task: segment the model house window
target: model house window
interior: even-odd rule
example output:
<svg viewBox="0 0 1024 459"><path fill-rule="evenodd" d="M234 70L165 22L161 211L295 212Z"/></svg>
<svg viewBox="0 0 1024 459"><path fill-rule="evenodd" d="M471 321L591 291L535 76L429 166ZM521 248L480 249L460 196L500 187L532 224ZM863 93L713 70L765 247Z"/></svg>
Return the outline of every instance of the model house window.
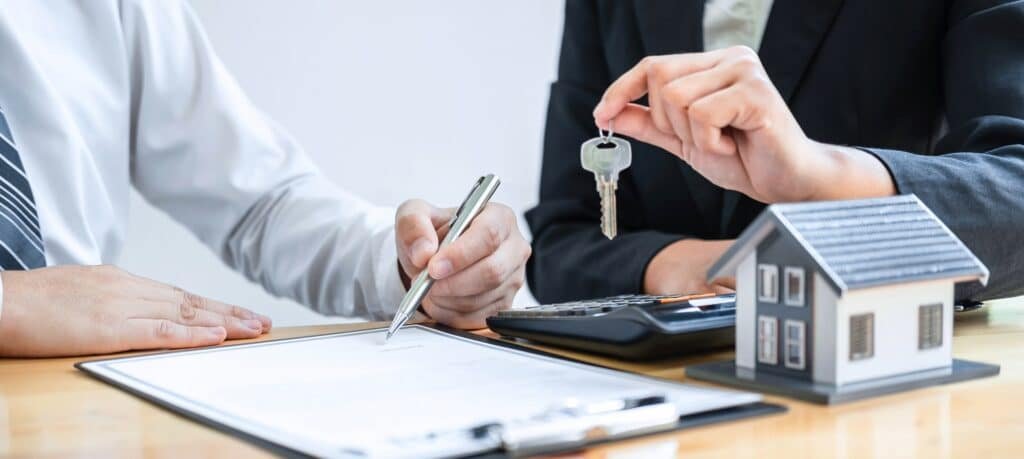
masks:
<svg viewBox="0 0 1024 459"><path fill-rule="evenodd" d="M785 320L785 367L796 369L805 369L805 325L803 321L791 320Z"/></svg>
<svg viewBox="0 0 1024 459"><path fill-rule="evenodd" d="M778 267L774 265L760 264L758 268L759 285L758 300L763 302L778 303Z"/></svg>
<svg viewBox="0 0 1024 459"><path fill-rule="evenodd" d="M919 335L919 349L922 350L940 347L942 343L942 303L930 304L919 306L919 321L918 325Z"/></svg>
<svg viewBox="0 0 1024 459"><path fill-rule="evenodd" d="M777 356L777 319L769 316L758 316L758 361L762 363L770 364L774 365L778 363Z"/></svg>
<svg viewBox="0 0 1024 459"><path fill-rule="evenodd" d="M804 293L805 287L804 278L804 269L799 267L786 267L784 273L784 294L785 304L791 306L804 306Z"/></svg>
<svg viewBox="0 0 1024 459"><path fill-rule="evenodd" d="M874 351L874 313L867 313L850 316L849 339L849 358L851 361L867 359L873 357Z"/></svg>

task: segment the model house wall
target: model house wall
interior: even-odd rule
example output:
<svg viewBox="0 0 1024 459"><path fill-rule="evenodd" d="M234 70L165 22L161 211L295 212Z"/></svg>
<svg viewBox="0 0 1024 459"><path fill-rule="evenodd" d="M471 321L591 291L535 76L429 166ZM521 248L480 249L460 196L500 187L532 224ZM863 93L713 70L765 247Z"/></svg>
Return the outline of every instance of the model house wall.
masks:
<svg viewBox="0 0 1024 459"><path fill-rule="evenodd" d="M813 379L817 381L833 382L835 378L835 360L829 356L835 356L835 323L837 294L820 273L811 266L803 265L807 276L806 308L817 325L809 328L805 331L806 346L811 350L807 362ZM753 251L743 256L737 267L736 276L737 280L736 301L737 307L736 330L736 366L754 370L757 366L756 352L757 340L756 317L758 313L756 269L758 262L758 251ZM785 357L780 347L780 356Z"/></svg>
<svg viewBox="0 0 1024 459"><path fill-rule="evenodd" d="M787 233L774 231L757 244L754 283L756 287L755 297L757 309L755 321L757 327L755 351L756 371L766 371L807 380L812 380L813 359L814 351L811 345L815 321L812 313L813 285L813 276L817 269L816 265L797 240ZM775 329L773 334L763 333L765 327Z"/></svg>
<svg viewBox="0 0 1024 459"><path fill-rule="evenodd" d="M910 283L851 291L839 299L836 309L839 319L836 323L835 374L835 384L840 385L900 373L917 371L950 366L952 359L952 304L954 283L951 279ZM874 314L874 355L869 358L850 361L850 317L859 314ZM942 334L941 345L925 350L919 350L919 323L920 305L942 304Z"/></svg>
<svg viewBox="0 0 1024 459"><path fill-rule="evenodd" d="M813 379L818 382L836 384L837 349L836 332L838 311L837 310L838 295L821 273L817 271L814 276L813 296L814 300L813 313L816 325L813 334L812 343L814 348L813 367Z"/></svg>
<svg viewBox="0 0 1024 459"><path fill-rule="evenodd" d="M750 252L744 256L738 265L736 275L736 356L736 364L739 368L755 369L756 323L756 305L755 282L751 282L755 277L756 252Z"/></svg>

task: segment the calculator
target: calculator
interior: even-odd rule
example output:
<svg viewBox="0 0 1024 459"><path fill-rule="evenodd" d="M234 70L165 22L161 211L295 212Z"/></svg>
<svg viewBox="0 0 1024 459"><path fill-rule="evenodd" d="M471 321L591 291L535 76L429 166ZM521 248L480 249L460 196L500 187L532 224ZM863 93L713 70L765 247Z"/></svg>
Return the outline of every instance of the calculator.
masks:
<svg viewBox="0 0 1024 459"><path fill-rule="evenodd" d="M645 360L731 347L735 342L735 294L719 295L642 295L632 294L596 299L514 308L500 312L486 320L490 328L503 336L528 340L532 342L633 360Z"/></svg>

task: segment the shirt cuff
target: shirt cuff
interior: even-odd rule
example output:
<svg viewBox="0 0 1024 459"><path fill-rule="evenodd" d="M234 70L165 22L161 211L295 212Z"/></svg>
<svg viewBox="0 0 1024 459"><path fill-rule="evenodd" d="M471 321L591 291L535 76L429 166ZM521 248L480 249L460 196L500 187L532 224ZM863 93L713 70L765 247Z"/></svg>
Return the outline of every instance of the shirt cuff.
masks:
<svg viewBox="0 0 1024 459"><path fill-rule="evenodd" d="M903 180L904 179L895 172L898 170L904 170L905 166L903 163L907 158L908 153L900 151L854 146L850 146L872 155L882 163L889 173L898 194L908 194L910 185Z"/></svg>

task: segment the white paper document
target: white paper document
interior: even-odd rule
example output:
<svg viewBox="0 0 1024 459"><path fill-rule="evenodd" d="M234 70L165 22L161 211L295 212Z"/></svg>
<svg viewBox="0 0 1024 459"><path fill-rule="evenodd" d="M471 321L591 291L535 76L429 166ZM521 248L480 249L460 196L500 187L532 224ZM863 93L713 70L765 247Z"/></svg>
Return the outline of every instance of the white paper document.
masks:
<svg viewBox="0 0 1024 459"><path fill-rule="evenodd" d="M168 406L302 453L324 457L462 454L479 447L467 441L420 447L410 440L432 438L429 434L462 431L482 424L526 419L569 399L590 402L661 394L677 406L681 415L757 402L760 395L679 384L577 363L454 335L422 326L408 326L386 343L381 329L82 363L83 370Z"/></svg>

